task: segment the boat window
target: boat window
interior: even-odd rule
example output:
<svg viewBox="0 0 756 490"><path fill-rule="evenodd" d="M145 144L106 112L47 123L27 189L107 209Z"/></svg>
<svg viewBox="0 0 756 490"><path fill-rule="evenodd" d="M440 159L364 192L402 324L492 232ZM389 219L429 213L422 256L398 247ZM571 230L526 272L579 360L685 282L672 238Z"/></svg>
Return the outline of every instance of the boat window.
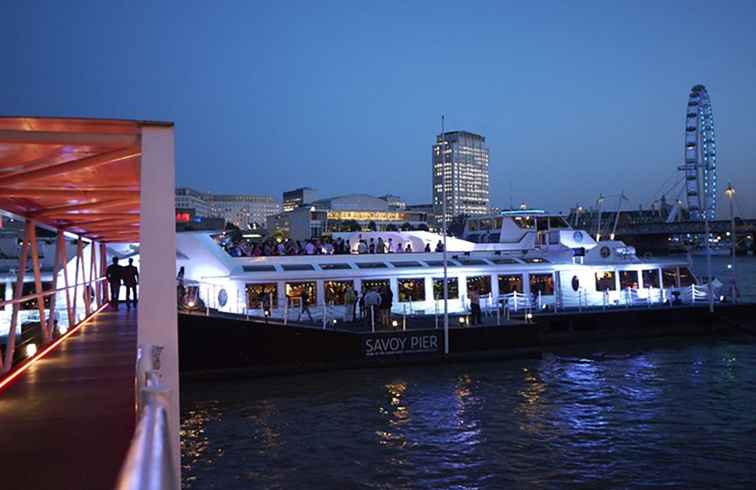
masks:
<svg viewBox="0 0 756 490"><path fill-rule="evenodd" d="M501 257L503 258L494 258L488 259L495 264L501 265L508 264L514 264L518 263L515 259L511 258L505 258Z"/></svg>
<svg viewBox="0 0 756 490"><path fill-rule="evenodd" d="M481 259L476 259L460 258L456 260L464 266L479 265L486 265L485 261Z"/></svg>
<svg viewBox="0 0 756 490"><path fill-rule="evenodd" d="M403 261L399 262L391 262L392 265L396 268L420 267L423 267L420 262L412 261Z"/></svg>
<svg viewBox="0 0 756 490"><path fill-rule="evenodd" d="M523 284L522 275L518 274L503 274L498 276L499 294L509 294L513 292L523 293Z"/></svg>
<svg viewBox="0 0 756 490"><path fill-rule="evenodd" d="M294 305L298 306L304 301L304 297L306 294L308 305L316 304L316 283L313 281L309 281L305 282L291 282L285 284L285 292L290 306ZM300 301L295 301L296 298Z"/></svg>
<svg viewBox="0 0 756 490"><path fill-rule="evenodd" d="M480 225L479 229L482 230L491 230L493 227L493 220L489 218L485 218L480 220Z"/></svg>
<svg viewBox="0 0 756 490"><path fill-rule="evenodd" d="M548 230L548 218L546 217L539 217L541 218L536 218L536 227L537 231L544 231Z"/></svg>
<svg viewBox="0 0 756 490"><path fill-rule="evenodd" d="M274 272L276 268L272 265L243 265L243 272Z"/></svg>
<svg viewBox="0 0 756 490"><path fill-rule="evenodd" d="M569 224L565 221L563 217L558 216L556 217L549 217L549 225L550 229L569 228Z"/></svg>
<svg viewBox="0 0 756 490"><path fill-rule="evenodd" d="M425 262L428 266L433 267L443 267L443 261L437 260L426 260ZM459 264L451 260L447 260L447 263L448 267L454 267L459 266Z"/></svg>
<svg viewBox="0 0 756 490"><path fill-rule="evenodd" d="M468 223L468 230L471 231L477 231L478 229L478 221L476 220L469 220Z"/></svg>
<svg viewBox="0 0 756 490"><path fill-rule="evenodd" d="M695 284L696 282L694 277L690 270L686 267L680 267L679 270L680 287L688 287Z"/></svg>
<svg viewBox="0 0 756 490"><path fill-rule="evenodd" d="M455 277L447 277L447 295L448 299L458 299L459 295L458 290L458 279ZM434 300L443 300L443 278L433 278L433 286Z"/></svg>
<svg viewBox="0 0 756 490"><path fill-rule="evenodd" d="M357 263L358 268L363 269L368 269L387 268L386 264L382 262L366 262L362 263Z"/></svg>
<svg viewBox="0 0 756 490"><path fill-rule="evenodd" d="M321 270L344 270L351 269L351 265L344 263L321 263L323 264L318 264Z"/></svg>
<svg viewBox="0 0 756 490"><path fill-rule="evenodd" d="M538 294L539 291L543 295L550 295L554 294L554 283L552 274L548 273L549 274L529 274L529 282L531 294Z"/></svg>
<svg viewBox="0 0 756 490"><path fill-rule="evenodd" d="M491 291L491 275L481 275L479 276L469 276L466 278L466 282L468 293L472 287L476 287L478 291L481 296L489 294Z"/></svg>
<svg viewBox="0 0 756 490"><path fill-rule="evenodd" d="M678 287L677 274L677 268L662 268L662 283L664 288L671 288Z"/></svg>
<svg viewBox="0 0 756 490"><path fill-rule="evenodd" d="M399 302L424 301L425 299L425 282L423 278L414 278L410 279L398 279L398 292Z"/></svg>
<svg viewBox="0 0 756 490"><path fill-rule="evenodd" d="M272 305L274 308L278 306L277 283L259 283L253 284L250 283L246 284L247 308L254 309L263 309L263 299L264 297L266 302L272 300Z"/></svg>
<svg viewBox="0 0 756 490"><path fill-rule="evenodd" d="M514 223L520 228L525 229L531 229L535 228L535 222L534 218L527 216L528 217L518 216L512 218Z"/></svg>
<svg viewBox="0 0 756 490"><path fill-rule="evenodd" d="M303 271L314 270L313 266L309 264L283 264L282 267L283 271Z"/></svg>
<svg viewBox="0 0 756 490"><path fill-rule="evenodd" d="M614 271L595 272L596 291L612 291L616 290L615 275Z"/></svg>
<svg viewBox="0 0 756 490"><path fill-rule="evenodd" d="M549 260L546 259L541 257L529 257L531 258L526 258L524 259L526 263L532 264L549 263Z"/></svg>
<svg viewBox="0 0 756 490"><path fill-rule="evenodd" d="M33 298L22 302L19 308L22 310L34 310L38 309L37 299ZM21 297L34 294L36 290L34 282L24 282ZM42 282L42 287L43 291L52 289L52 282ZM44 297L43 301L45 308L49 308L51 295L49 295ZM15 292L15 281L11 285L11 290Z"/></svg>
<svg viewBox="0 0 756 490"><path fill-rule="evenodd" d="M344 297L346 291L348 287L353 287L353 281L347 280L342 280L338 281L325 281L324 284L325 297L326 303L337 305L341 305L345 304Z"/></svg>
<svg viewBox="0 0 756 490"><path fill-rule="evenodd" d="M620 288L624 290L629 288L638 289L638 271L620 271L619 274L620 284Z"/></svg>
<svg viewBox="0 0 756 490"><path fill-rule="evenodd" d="M659 288L659 269L650 269L648 270L643 270L642 275L643 285L644 287Z"/></svg>
<svg viewBox="0 0 756 490"><path fill-rule="evenodd" d="M495 227L497 230L501 230L503 223L503 218L501 217L497 217L495 221Z"/></svg>
<svg viewBox="0 0 756 490"><path fill-rule="evenodd" d="M380 293L381 290L390 288L390 279L362 279L362 294L366 293L368 289L374 289Z"/></svg>

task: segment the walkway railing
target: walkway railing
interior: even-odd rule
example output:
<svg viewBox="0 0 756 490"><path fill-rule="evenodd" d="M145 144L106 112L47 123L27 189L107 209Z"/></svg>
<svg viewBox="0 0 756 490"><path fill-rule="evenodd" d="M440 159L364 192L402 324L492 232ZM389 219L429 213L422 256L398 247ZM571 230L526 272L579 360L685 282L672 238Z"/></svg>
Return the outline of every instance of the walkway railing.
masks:
<svg viewBox="0 0 756 490"><path fill-rule="evenodd" d="M161 384L160 363L161 346L140 347L138 348L136 373L137 426L116 486L116 490L173 490L179 488L178 475L174 456L171 449L169 415L172 392Z"/></svg>

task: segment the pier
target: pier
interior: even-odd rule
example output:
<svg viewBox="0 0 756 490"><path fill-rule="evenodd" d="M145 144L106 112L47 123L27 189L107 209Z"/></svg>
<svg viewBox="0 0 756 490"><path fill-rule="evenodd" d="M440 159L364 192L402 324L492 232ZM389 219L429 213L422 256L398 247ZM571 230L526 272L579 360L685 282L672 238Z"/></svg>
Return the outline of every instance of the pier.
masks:
<svg viewBox="0 0 756 490"><path fill-rule="evenodd" d="M0 360L0 422L3 428L1 455L8 469L0 484L9 488L178 488L180 473L178 354L175 269L174 160L174 129L172 123L124 120L0 117L0 213L24 227L14 268L15 280L0 302L5 337ZM138 256L141 265L138 309L112 311L105 270L113 257ZM52 270L43 270L43 251L54 256Z"/></svg>

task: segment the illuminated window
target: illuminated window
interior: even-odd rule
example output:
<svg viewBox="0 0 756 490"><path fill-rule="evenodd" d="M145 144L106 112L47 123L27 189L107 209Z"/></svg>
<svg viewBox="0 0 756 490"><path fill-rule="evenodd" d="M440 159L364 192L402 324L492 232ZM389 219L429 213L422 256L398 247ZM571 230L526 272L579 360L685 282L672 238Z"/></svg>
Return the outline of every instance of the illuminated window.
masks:
<svg viewBox="0 0 756 490"><path fill-rule="evenodd" d="M272 305L274 308L278 306L277 299L277 283L259 283L257 284L246 284L247 304L247 308L254 309L258 308L262 310L263 298L270 298L265 300L266 301L272 300Z"/></svg>
<svg viewBox="0 0 756 490"><path fill-rule="evenodd" d="M499 294L508 294L514 292L523 293L523 284L522 275L516 274L513 275L506 274L502 275L498 275Z"/></svg>
<svg viewBox="0 0 756 490"><path fill-rule="evenodd" d="M529 277L530 292L536 294L539 292L543 295L549 295L554 294L554 285L553 278L552 274L530 274Z"/></svg>
<svg viewBox="0 0 756 490"><path fill-rule="evenodd" d="M459 295L458 290L458 279L455 277L447 277L447 295L448 299L458 299ZM433 291L435 300L443 300L443 278L433 278Z"/></svg>
<svg viewBox="0 0 756 490"><path fill-rule="evenodd" d="M424 279L420 278L415 278L413 279L398 279L398 290L399 302L424 301L425 299L425 286Z"/></svg>
<svg viewBox="0 0 756 490"><path fill-rule="evenodd" d="M480 296L485 295L491 292L491 275L482 275L478 276L467 276L466 281L468 292L474 287L476 287Z"/></svg>
<svg viewBox="0 0 756 490"><path fill-rule="evenodd" d="M373 289L380 293L382 290L390 288L390 279L362 279L362 294L366 293L368 289Z"/></svg>
<svg viewBox="0 0 756 490"><path fill-rule="evenodd" d="M313 280L307 282L294 282L285 284L285 291L290 306L295 302L291 301L296 298L303 298L306 293L308 304L316 304L316 284Z"/></svg>
<svg viewBox="0 0 756 490"><path fill-rule="evenodd" d="M603 291L616 290L615 276L615 272L611 271L595 272L596 291Z"/></svg>
<svg viewBox="0 0 756 490"><path fill-rule="evenodd" d="M671 288L678 287L677 272L677 268L662 268L662 283L664 288Z"/></svg>
<svg viewBox="0 0 756 490"><path fill-rule="evenodd" d="M326 302L331 304L340 305L344 305L344 295L348 287L353 287L353 281L345 280L340 281L325 281L324 284Z"/></svg>
<svg viewBox="0 0 756 490"><path fill-rule="evenodd" d="M651 269L649 270L643 270L642 272L643 286L646 287L659 288L659 269Z"/></svg>
<svg viewBox="0 0 756 490"><path fill-rule="evenodd" d="M620 281L620 288L624 290L628 288L638 288L638 275L637 271L620 271L619 275Z"/></svg>

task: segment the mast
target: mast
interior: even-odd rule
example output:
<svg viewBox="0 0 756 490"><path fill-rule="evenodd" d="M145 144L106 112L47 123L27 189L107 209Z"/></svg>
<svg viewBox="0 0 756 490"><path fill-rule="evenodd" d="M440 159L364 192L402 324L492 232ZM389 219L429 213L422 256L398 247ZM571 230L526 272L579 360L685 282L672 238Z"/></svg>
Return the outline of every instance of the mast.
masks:
<svg viewBox="0 0 756 490"><path fill-rule="evenodd" d="M613 226L612 232L610 236L610 240L614 240L621 210L622 200L627 198L624 195L624 190L622 190L618 200L618 204L616 212L615 219Z"/></svg>
<svg viewBox="0 0 756 490"><path fill-rule="evenodd" d="M447 250L447 208L446 185L445 152L446 147L445 128L445 116L442 114L441 121L442 138L441 145L442 169L442 228L443 250L443 288L444 310L444 353L449 355L449 327L448 304L448 273Z"/></svg>

